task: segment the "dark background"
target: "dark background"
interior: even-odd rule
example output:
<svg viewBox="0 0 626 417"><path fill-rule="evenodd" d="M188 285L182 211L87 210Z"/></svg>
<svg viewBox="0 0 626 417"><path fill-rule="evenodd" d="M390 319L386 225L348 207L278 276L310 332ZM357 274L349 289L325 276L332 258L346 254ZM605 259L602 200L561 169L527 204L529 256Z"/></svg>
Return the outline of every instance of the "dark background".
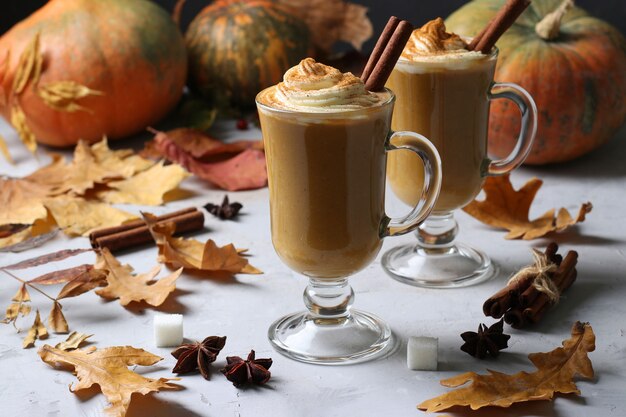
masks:
<svg viewBox="0 0 626 417"><path fill-rule="evenodd" d="M375 39L382 29L390 15L395 15L409 20L416 25L420 25L437 16L446 17L459 7L467 2L467 0L350 0L369 7L369 17L373 21L375 29ZM577 0L576 4L588 11L592 14L609 22L620 29L622 33L626 33L626 0ZM45 4L48 0L0 0L0 33L7 31L12 25L26 17L35 10ZM187 0L183 15L183 23L185 27L197 12L210 3L210 0ZM168 10L172 9L177 0L154 0ZM372 49L374 40L369 41L365 46L365 50Z"/></svg>

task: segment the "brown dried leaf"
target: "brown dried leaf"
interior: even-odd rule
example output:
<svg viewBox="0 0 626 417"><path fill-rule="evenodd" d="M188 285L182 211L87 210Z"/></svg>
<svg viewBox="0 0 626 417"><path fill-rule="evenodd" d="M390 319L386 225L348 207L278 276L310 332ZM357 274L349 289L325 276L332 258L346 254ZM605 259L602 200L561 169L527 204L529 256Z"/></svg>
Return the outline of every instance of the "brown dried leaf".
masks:
<svg viewBox="0 0 626 417"><path fill-rule="evenodd" d="M14 77L12 90L15 95L18 95L22 93L30 80L34 85L38 83L43 63L43 57L40 52L40 34L36 33L34 37L24 50L20 56Z"/></svg>
<svg viewBox="0 0 626 417"><path fill-rule="evenodd" d="M19 104L15 104L11 110L10 122L17 132L21 140L29 151L34 154L37 149L37 145L36 138L34 134L29 127L27 123L27 119L25 114Z"/></svg>
<svg viewBox="0 0 626 417"><path fill-rule="evenodd" d="M88 249L67 249L48 254L43 255L6 266L0 267L0 269L13 270L18 270L30 268L46 264L48 263L61 261L66 259L93 250L90 248Z"/></svg>
<svg viewBox="0 0 626 417"><path fill-rule="evenodd" d="M563 342L563 346L546 353L531 353L529 358L538 370L531 373L523 372L511 375L489 370L489 375L480 375L473 372L469 372L440 381L442 385L449 387L459 387L471 381L471 385L457 389L421 403L417 408L430 412L437 412L456 406L468 406L473 410L488 406L508 407L515 403L521 402L552 399L555 393L571 394L569 393L581 394L572 378L578 375L590 380L594 375L592 365L587 354L595 350L595 336L589 323L576 322L572 328L571 338Z"/></svg>
<svg viewBox="0 0 626 417"><path fill-rule="evenodd" d="M128 265L122 265L110 252L107 248L103 248L100 254L97 266L103 268L107 274L106 276L107 286L95 292L102 297L111 299L115 299L119 298L121 305L125 306L133 301L137 302L144 301L153 306L160 306L165 300L176 288L175 282L182 272L182 268L167 276L155 282L155 278L162 269L158 265L146 274L132 275L133 268Z"/></svg>
<svg viewBox="0 0 626 417"><path fill-rule="evenodd" d="M25 283L23 283L20 287L17 293L13 296L12 301L17 302L30 302L31 298Z"/></svg>
<svg viewBox="0 0 626 417"><path fill-rule="evenodd" d="M14 161L11 156L5 139L1 134L0 137L0 152L4 157L10 164L14 165ZM0 89L0 93L2 91L1 87Z"/></svg>
<svg viewBox="0 0 626 417"><path fill-rule="evenodd" d="M232 191L261 188L267 184L267 173L264 153L260 142L252 142L242 141L228 145L215 140L203 142L200 138L201 133L185 134L190 130L179 129L167 134L161 133L156 135L154 141L156 149L168 160L179 164L198 177L223 189ZM231 156L237 149L242 152L235 156L225 160L223 158ZM193 154L202 155L202 160L193 156ZM245 145L248 148L242 149Z"/></svg>
<svg viewBox="0 0 626 417"><path fill-rule="evenodd" d="M25 179L0 178L0 225L32 225L37 219L45 219L47 216L47 212L41 201L49 192L49 188Z"/></svg>
<svg viewBox="0 0 626 417"><path fill-rule="evenodd" d="M1 322L5 324L12 323L16 321L19 316L25 317L30 314L31 310L30 304L21 303L20 301L16 303L11 303L7 308L5 312L5 318Z"/></svg>
<svg viewBox="0 0 626 417"><path fill-rule="evenodd" d="M86 334L74 331L68 337L65 341L58 344L54 347L62 351L67 351L74 350L80 347L81 344L85 342L89 338L93 336L93 334L88 335Z"/></svg>
<svg viewBox="0 0 626 417"><path fill-rule="evenodd" d="M28 226L24 229L5 238L0 239L0 252L20 252L40 246L52 239L58 234L59 229L55 225L53 221L51 222L37 220L34 225Z"/></svg>
<svg viewBox="0 0 626 417"><path fill-rule="evenodd" d="M261 274L261 271L249 264L248 260L240 255L239 251L231 244L219 248L212 239L202 243L194 239L177 238L173 237L174 227L173 223L156 224L156 216L148 213L142 213L144 219L148 225L159 250L158 261L176 267L207 272L215 272L220 271L232 273Z"/></svg>
<svg viewBox="0 0 626 417"><path fill-rule="evenodd" d="M68 236L87 236L91 231L99 228L116 226L125 222L137 218L132 214L113 207L107 204L95 201L75 197L59 196L61 197L52 198L45 200L44 203L59 226Z"/></svg>
<svg viewBox="0 0 626 417"><path fill-rule="evenodd" d="M119 176L125 178L129 178L137 173L145 170L154 165L154 162L135 154L132 149L112 150L108 147L108 141L106 137L91 146L91 151L97 164L101 167L110 172L115 172Z"/></svg>
<svg viewBox="0 0 626 417"><path fill-rule="evenodd" d="M68 352L46 345L39 350L39 355L44 362L56 368L68 365L74 368L73 372L79 380L78 384L69 387L74 392L98 385L111 405L104 410L110 416L121 417L125 416L134 393L145 395L151 392L157 392L161 389L179 389L176 385L167 382L173 379L161 378L157 380L144 377L128 369L128 366L140 365L149 366L159 362L162 358L140 349L129 346L117 347L111 347L103 349L79 349Z"/></svg>
<svg viewBox="0 0 626 417"><path fill-rule="evenodd" d="M4 60L0 64L0 86L3 86L6 75L7 74L10 61L11 53L10 49L7 49L5 55ZM0 107L6 107L7 103L8 96L6 90L2 87L0 90Z"/></svg>
<svg viewBox="0 0 626 417"><path fill-rule="evenodd" d="M47 339L48 335L47 329L41 320L39 310L36 310L36 316L34 322L23 341L23 348L25 349L34 346L35 340L40 339Z"/></svg>
<svg viewBox="0 0 626 417"><path fill-rule="evenodd" d="M54 285L69 282L93 269L93 266L88 264L84 264L78 266L52 272L41 275L28 281L29 283L41 285Z"/></svg>
<svg viewBox="0 0 626 417"><path fill-rule="evenodd" d="M112 189L98 193L99 198L109 203L119 203L145 205L160 205L164 203L164 198L165 194L176 189L182 180L188 176L187 172L180 166L176 164L165 166L162 161L131 178L120 181L114 181L107 184Z"/></svg>
<svg viewBox="0 0 626 417"><path fill-rule="evenodd" d="M67 322L62 312L62 308L61 304L55 301L52 309L48 318L48 324L52 329L55 333L68 333L69 329Z"/></svg>
<svg viewBox="0 0 626 417"><path fill-rule="evenodd" d="M529 181L518 191L514 190L508 174L498 177L488 177L482 187L487 197L482 201L475 200L463 208L463 210L483 223L499 228L510 230L505 239L513 239L522 238L526 240L536 239L554 231L561 231L585 219L585 215L593 209L591 203L585 203L581 207L577 216L574 220L565 208L560 209L557 218L554 214L555 210L551 209L535 220L529 220L530 207L537 193L543 182L536 178Z"/></svg>
<svg viewBox="0 0 626 417"><path fill-rule="evenodd" d="M63 287L55 299L59 300L78 296L95 288L106 285L106 274L104 271L91 268L83 273L76 276Z"/></svg>
<svg viewBox="0 0 626 417"><path fill-rule="evenodd" d="M237 154L247 149L256 149L263 150L263 140L254 141L243 140L227 143L221 141L211 136L202 130L190 128L178 128L167 132L163 132L152 129L148 129L155 134L154 139L146 144L146 146L153 142L161 157L168 157L165 148L168 143L174 143L180 149L194 158L201 159L205 161L209 158L212 160L218 160L223 159L228 156Z"/></svg>
<svg viewBox="0 0 626 417"><path fill-rule="evenodd" d="M77 101L88 96L101 96L105 94L99 91L93 90L85 86L79 84L73 81L60 81L38 87L37 92L39 96L47 106L58 111L75 112L80 110L88 111L90 110L78 104Z"/></svg>
<svg viewBox="0 0 626 417"><path fill-rule="evenodd" d="M353 45L359 51L364 42L371 38L373 31L373 26L367 15L368 8L360 5L340 0L279 0L279 2L295 10L296 14L305 21L309 28L313 42L318 49L325 53L329 53L336 42L344 41Z"/></svg>

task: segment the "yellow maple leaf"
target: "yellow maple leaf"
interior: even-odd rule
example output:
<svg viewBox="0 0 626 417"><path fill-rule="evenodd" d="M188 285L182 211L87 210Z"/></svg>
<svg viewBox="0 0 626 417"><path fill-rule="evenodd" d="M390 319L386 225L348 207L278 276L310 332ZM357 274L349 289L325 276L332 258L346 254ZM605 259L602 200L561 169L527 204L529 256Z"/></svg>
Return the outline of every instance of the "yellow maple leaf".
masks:
<svg viewBox="0 0 626 417"><path fill-rule="evenodd" d="M66 234L73 236L88 235L91 231L99 228L115 226L136 218L136 216L132 214L113 207L107 204L81 198L65 196L61 196L44 200L45 205L51 213L56 222Z"/></svg>
<svg viewBox="0 0 626 417"><path fill-rule="evenodd" d="M109 407L104 410L113 417L123 417L129 408L132 396L134 393L145 395L151 392L157 392L161 389L176 389L180 387L168 382L174 379L162 378L156 380L142 376L128 369L128 366L140 365L145 366L153 365L162 360L162 358L144 350L128 346L119 346L100 349L91 348L66 351L45 344L38 353L43 361L51 366L62 368L64 364L71 366L79 382L69 388L73 393L97 385L110 403Z"/></svg>
<svg viewBox="0 0 626 417"><path fill-rule="evenodd" d="M240 255L241 251L231 244L219 248L214 241L210 239L204 243L194 239L179 238L173 237L175 225L171 223L164 223L158 224L155 216L149 213L142 213L159 250L158 261L176 267L208 272L215 272L220 271L232 273L261 274L261 271L249 264L248 260Z"/></svg>
<svg viewBox="0 0 626 417"><path fill-rule="evenodd" d="M549 210L537 219L530 221L529 216L530 208L535 196L543 182L536 178L530 180L519 190L514 190L508 174L497 177L488 177L483 186L486 197L483 201L475 200L463 208L464 211L480 221L491 226L508 230L509 232L504 238L513 239L521 238L525 240L536 239L554 231L561 231L577 223L585 220L585 215L592 210L592 203L584 203L579 210L577 217L573 218L565 208L560 208L556 217L554 209Z"/></svg>
<svg viewBox="0 0 626 417"><path fill-rule="evenodd" d="M165 194L177 188L181 181L190 175L179 165L175 164L165 166L162 160L148 169L130 178L120 181L113 181L107 184L112 189L98 193L99 198L109 203L120 203L144 205L159 205L163 204Z"/></svg>
<svg viewBox="0 0 626 417"><path fill-rule="evenodd" d="M529 358L538 370L532 373L522 372L510 375L490 370L488 375L480 375L473 372L469 372L440 381L445 387L459 387L471 381L471 385L457 389L421 403L417 408L430 412L442 411L455 406L467 406L474 410L487 406L508 407L515 403L520 402L552 399L555 393L572 394L581 394L572 379L578 375L590 380L594 375L592 365L587 354L595 350L595 336L589 323L576 322L572 327L570 339L563 341L563 346L546 353L531 353Z"/></svg>
<svg viewBox="0 0 626 417"><path fill-rule="evenodd" d="M158 306L162 304L169 295L176 287L175 282L179 277L182 271L182 267L166 277L162 278L155 282L155 277L159 274L161 267L157 266L147 273L137 275L133 275L133 268L128 265L122 265L111 253L107 248L103 248L96 263L97 267L104 269L107 274L106 278L107 286L95 292L102 297L112 299L119 298L120 304L124 306L128 305L132 301L138 302L143 301L153 306Z"/></svg>
<svg viewBox="0 0 626 417"><path fill-rule="evenodd" d="M155 164L155 162L135 154L132 149L112 150L108 147L108 141L106 137L91 146L91 151L97 164L107 170L116 173L124 178L129 178L136 174L149 168Z"/></svg>

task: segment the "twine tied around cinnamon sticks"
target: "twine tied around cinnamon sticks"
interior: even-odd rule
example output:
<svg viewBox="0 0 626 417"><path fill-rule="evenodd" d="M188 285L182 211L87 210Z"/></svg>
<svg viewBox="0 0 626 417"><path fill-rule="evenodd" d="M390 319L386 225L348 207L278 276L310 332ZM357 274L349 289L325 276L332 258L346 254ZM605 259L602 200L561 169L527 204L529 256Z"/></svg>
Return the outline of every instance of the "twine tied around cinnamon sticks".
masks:
<svg viewBox="0 0 626 417"><path fill-rule="evenodd" d="M533 279L531 285L538 291L546 294L552 303L556 304L560 297L558 288L549 275L557 270L558 265L552 262L548 259L547 255L541 252L536 249L532 249L534 264L525 267L519 271L508 281L507 286L516 284L520 281L525 281L529 279Z"/></svg>
<svg viewBox="0 0 626 417"><path fill-rule="evenodd" d="M569 251L565 257L557 254L558 245L552 241L543 253L533 250L534 264L524 268L513 276L505 287L487 299L483 305L484 314L498 319L504 316L505 322L515 328L521 328L540 321L548 309L556 304L560 298L562 293L572 285L577 276L576 266L578 257L577 251Z"/></svg>

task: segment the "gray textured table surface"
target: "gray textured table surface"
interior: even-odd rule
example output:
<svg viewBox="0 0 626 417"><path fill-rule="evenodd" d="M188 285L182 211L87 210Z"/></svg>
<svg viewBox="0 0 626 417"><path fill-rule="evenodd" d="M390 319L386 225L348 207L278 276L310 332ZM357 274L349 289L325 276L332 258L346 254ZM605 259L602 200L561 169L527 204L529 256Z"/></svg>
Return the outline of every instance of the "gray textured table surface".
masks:
<svg viewBox="0 0 626 417"><path fill-rule="evenodd" d="M492 322L481 314L482 301L505 283L511 272L530 262L529 247L544 247L547 241L506 241L503 232L488 228L461 212L457 215L461 228L460 239L485 249L501 268L496 279L470 288L445 290L411 288L387 278L377 261L350 280L356 292L356 307L375 313L389 322L400 342L396 351L385 359L352 366L327 367L302 364L285 358L273 351L266 337L267 326L279 316L303 308L301 294L306 281L295 277L277 258L270 243L267 189L231 194L246 207L239 222L221 222L208 215L202 237L249 248L252 263L266 273L260 276L238 276L230 281L214 281L182 275L175 294L158 310L185 314L185 337L194 340L209 335L228 335L228 342L218 362L228 355L244 355L253 347L260 357L273 357L272 381L265 387L237 390L217 372L207 382L198 375L185 376L180 382L185 390L134 397L128 416L244 416L408 416L423 414L415 409L417 403L446 391L437 381L469 370L482 372L487 368L513 373L519 370L532 370L526 354L551 350L567 338L573 321L590 321L597 336L597 350L590 355L596 372L595 380L578 382L583 396L558 396L554 402L533 402L503 410L493 409L476 413L458 410L448 415L513 416L626 416L626 220L626 129L622 129L617 138L601 149L577 161L560 166L522 169L511 175L516 188L535 175L545 180L530 214L537 216L554 206L576 210L581 202L592 201L595 209L581 226L553 237L564 250L579 250L578 280L541 324L527 331L511 331L510 347L497 360L477 361L459 350L461 332L475 329L479 322ZM101 416L107 400L95 389L76 396L68 391L68 385L76 381L71 373L53 369L39 360L35 349L22 350L20 336L11 325L0 326L0 416ZM170 377L174 361L167 349L155 348L152 335L153 309L121 307L118 302L105 302L92 293L64 302L64 312L73 330L92 333L95 347L134 345L166 358L156 366L138 370L149 377ZM406 339L414 334L439 337L439 372L415 372L406 368ZM18 143L16 135L4 122L0 122L0 132L8 141L18 163L13 167L0 160L0 174L22 177L39 165ZM223 193L191 178L182 185L194 193L193 197L150 210L160 213L187 206L222 200ZM41 247L17 254L0 253L0 265L65 248L88 247L87 239L58 237ZM155 265L156 248L148 248L121 256L139 272ZM11 278L0 276L0 306L4 308L18 287ZM24 274L27 278L65 265L49 264ZM33 293L33 306L47 312L49 305L43 298ZM388 195L389 212L398 214L406 209ZM220 136L241 137L241 133L227 130L234 123L222 123ZM386 241L383 250L414 238L406 236ZM55 344L66 337L62 335L53 335L44 343ZM247 137L260 137L260 131L249 131ZM142 208L125 206L136 213ZM31 319L19 323L25 329ZM81 260L91 261L88 253Z"/></svg>

